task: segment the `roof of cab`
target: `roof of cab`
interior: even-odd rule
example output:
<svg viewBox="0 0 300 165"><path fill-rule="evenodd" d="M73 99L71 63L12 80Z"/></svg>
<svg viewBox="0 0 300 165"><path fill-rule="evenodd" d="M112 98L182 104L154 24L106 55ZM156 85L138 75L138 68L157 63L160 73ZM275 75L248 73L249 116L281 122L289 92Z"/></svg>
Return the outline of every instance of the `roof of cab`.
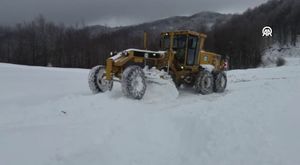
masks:
<svg viewBox="0 0 300 165"><path fill-rule="evenodd" d="M186 34L198 36L206 38L207 36L207 35L203 33L199 33L194 31L186 30L179 30L181 31L176 31L166 32L162 32L161 35L170 35L172 33L175 35L181 35L179 34L183 35L187 35Z"/></svg>

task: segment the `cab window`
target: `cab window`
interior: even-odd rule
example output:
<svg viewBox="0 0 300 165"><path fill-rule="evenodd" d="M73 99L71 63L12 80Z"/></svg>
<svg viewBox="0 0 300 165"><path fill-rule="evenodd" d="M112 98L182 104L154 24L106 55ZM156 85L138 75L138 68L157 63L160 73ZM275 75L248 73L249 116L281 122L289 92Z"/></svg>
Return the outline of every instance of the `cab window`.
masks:
<svg viewBox="0 0 300 165"><path fill-rule="evenodd" d="M198 37L190 36L188 40L188 49L187 62L186 60L187 65L194 65L197 59L198 45Z"/></svg>
<svg viewBox="0 0 300 165"><path fill-rule="evenodd" d="M187 36L185 35L176 35L178 36L174 36L174 43L173 50L176 51L175 57L178 62L182 64L184 64L185 58L186 47L187 41Z"/></svg>

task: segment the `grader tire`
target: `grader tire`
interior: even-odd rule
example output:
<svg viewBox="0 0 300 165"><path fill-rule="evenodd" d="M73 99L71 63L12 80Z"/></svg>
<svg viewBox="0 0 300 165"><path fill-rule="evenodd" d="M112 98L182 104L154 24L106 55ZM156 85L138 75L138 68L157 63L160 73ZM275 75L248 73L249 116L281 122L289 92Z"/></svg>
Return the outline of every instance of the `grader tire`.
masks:
<svg viewBox="0 0 300 165"><path fill-rule="evenodd" d="M142 99L145 93L146 89L146 83L145 76L144 72L141 67L134 65L130 66L128 66L124 71L122 75L121 86L122 84L122 90L125 96L127 96L127 97L139 100Z"/></svg>
<svg viewBox="0 0 300 165"><path fill-rule="evenodd" d="M88 81L90 90L95 94L100 93L106 92L107 90L111 90L114 82L105 80L105 67L100 65L92 68L89 73Z"/></svg>
<svg viewBox="0 0 300 165"><path fill-rule="evenodd" d="M221 71L222 72L216 72L214 75L214 92L219 93L221 93L225 91L227 84L227 77L225 72Z"/></svg>
<svg viewBox="0 0 300 165"><path fill-rule="evenodd" d="M195 91L198 93L200 93L204 95L211 94L213 92L214 82L213 75L208 71L204 70L200 72L196 77L194 85Z"/></svg>

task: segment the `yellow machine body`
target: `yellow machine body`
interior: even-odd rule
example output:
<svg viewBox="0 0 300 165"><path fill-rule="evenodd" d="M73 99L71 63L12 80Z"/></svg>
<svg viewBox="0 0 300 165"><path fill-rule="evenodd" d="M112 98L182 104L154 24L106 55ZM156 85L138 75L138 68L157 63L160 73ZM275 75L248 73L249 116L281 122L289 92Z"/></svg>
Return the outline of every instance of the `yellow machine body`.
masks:
<svg viewBox="0 0 300 165"><path fill-rule="evenodd" d="M222 71L226 69L224 64L225 62L221 55L215 53L209 52L204 50L204 46L205 40L207 36L204 34L191 31L177 31L173 32L167 32L161 33L161 39L160 44L162 51L155 51L132 49L128 49L121 52L107 59L106 64L106 80L113 80L113 77L121 78L122 73L127 66L132 65L155 67L158 69L163 69L169 72L172 76L175 82L181 81L187 77L192 77L200 72L206 65L212 66L213 71ZM147 34L144 34L145 41L144 42L145 49L147 49L147 43L146 38Z"/></svg>

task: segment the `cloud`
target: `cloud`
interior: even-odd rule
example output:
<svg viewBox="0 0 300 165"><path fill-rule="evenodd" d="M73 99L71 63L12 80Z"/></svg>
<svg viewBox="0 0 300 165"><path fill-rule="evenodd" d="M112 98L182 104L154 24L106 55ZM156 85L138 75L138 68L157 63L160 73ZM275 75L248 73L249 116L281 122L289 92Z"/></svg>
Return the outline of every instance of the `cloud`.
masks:
<svg viewBox="0 0 300 165"><path fill-rule="evenodd" d="M171 16L182 15L190 15L202 11L231 12L229 13L241 12L247 9L247 8L255 6L268 0L225 0L221 1L217 0L189 0L185 1L181 0L150 0L146 1L136 0L50 0L1 0L0 11L0 24L13 24L25 21L29 21L38 15L41 14L49 20L56 22L68 24L73 24L83 21L88 24L101 24L111 26L127 25L150 21Z"/></svg>

